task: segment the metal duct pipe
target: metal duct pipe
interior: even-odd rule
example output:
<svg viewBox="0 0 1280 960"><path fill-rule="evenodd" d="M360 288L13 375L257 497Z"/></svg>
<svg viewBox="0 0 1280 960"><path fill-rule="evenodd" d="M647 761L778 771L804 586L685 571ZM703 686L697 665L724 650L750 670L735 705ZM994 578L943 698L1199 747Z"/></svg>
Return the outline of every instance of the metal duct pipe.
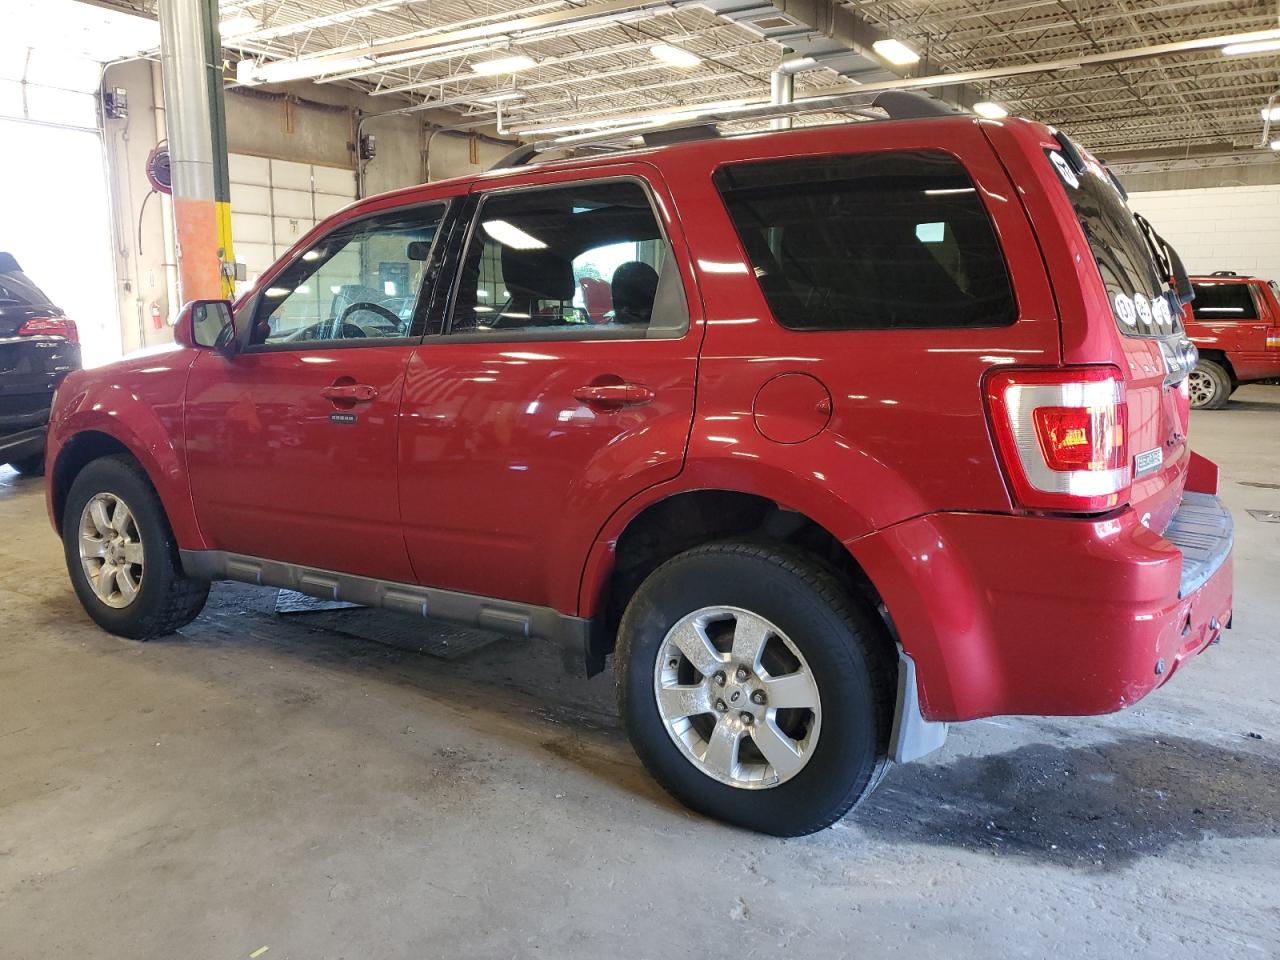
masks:
<svg viewBox="0 0 1280 960"><path fill-rule="evenodd" d="M820 64L811 57L797 57L784 61L770 73L770 103L776 105L790 104L794 102L795 74L819 68ZM780 117L770 120L770 128L774 130L790 129L792 125L792 117Z"/></svg>
<svg viewBox="0 0 1280 960"><path fill-rule="evenodd" d="M1273 122L1272 114L1280 97L1280 89L1269 97L1263 112L1264 125L1262 139L1259 145L1262 148L1269 148L1271 143L1271 130Z"/></svg>

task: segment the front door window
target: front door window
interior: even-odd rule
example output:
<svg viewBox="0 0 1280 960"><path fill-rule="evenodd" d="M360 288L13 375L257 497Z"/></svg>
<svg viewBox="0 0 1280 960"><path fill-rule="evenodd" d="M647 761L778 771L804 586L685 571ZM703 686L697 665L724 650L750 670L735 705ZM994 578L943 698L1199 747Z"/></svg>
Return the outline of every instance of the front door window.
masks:
<svg viewBox="0 0 1280 960"><path fill-rule="evenodd" d="M382 340L422 335L415 317L418 292L444 208L437 205L367 217L342 225L318 241L269 283L259 299L251 339L254 344L315 345L333 341Z"/></svg>

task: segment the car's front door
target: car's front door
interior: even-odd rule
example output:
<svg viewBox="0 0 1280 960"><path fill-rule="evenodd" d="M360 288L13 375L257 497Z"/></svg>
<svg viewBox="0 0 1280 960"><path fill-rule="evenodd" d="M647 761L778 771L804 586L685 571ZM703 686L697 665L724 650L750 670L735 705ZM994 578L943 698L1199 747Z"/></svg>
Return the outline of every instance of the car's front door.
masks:
<svg viewBox="0 0 1280 960"><path fill-rule="evenodd" d="M451 296L444 305L445 333L427 337L410 362L402 411L400 508L409 552L420 583L573 611L586 552L611 512L631 496L680 472L691 422L702 316L681 251L685 249L670 201L650 166L629 164L591 172L599 179L581 180L581 174L530 174L516 187L509 177L472 193L469 219L459 218L451 255L460 259ZM584 281L597 281L591 301L583 294Z"/></svg>
<svg viewBox="0 0 1280 960"><path fill-rule="evenodd" d="M393 209L346 220L297 251L294 260L270 278L236 322L253 324L244 350L231 358L209 350L200 355L188 379L186 411L187 457L194 503L202 531L214 549L391 580L413 580L399 524L396 477L398 415L407 361L422 335L435 239L447 205L437 202Z"/></svg>

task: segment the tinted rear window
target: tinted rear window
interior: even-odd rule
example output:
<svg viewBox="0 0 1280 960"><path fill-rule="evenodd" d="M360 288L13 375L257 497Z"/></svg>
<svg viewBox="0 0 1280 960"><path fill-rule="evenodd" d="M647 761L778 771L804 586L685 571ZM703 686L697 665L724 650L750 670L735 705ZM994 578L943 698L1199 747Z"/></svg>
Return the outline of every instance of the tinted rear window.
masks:
<svg viewBox="0 0 1280 960"><path fill-rule="evenodd" d="M1196 295L1192 303L1193 318L1200 320L1256 320L1258 316L1256 306L1249 285L1244 283L1229 283L1197 282L1192 285Z"/></svg>
<svg viewBox="0 0 1280 960"><path fill-rule="evenodd" d="M0 308L7 307L38 305L47 305L51 303L48 297L38 288L20 271L0 273Z"/></svg>
<svg viewBox="0 0 1280 960"><path fill-rule="evenodd" d="M1125 334L1137 336L1166 336L1180 330L1178 319L1181 310L1156 268L1151 251L1130 209L1105 170L1091 162L1086 173L1079 174L1072 169L1064 154L1058 150L1046 149L1046 155L1061 181L1082 228L1107 293L1118 328Z"/></svg>
<svg viewBox="0 0 1280 960"><path fill-rule="evenodd" d="M955 158L936 152L894 152L739 164L720 169L714 178L772 313L783 326L799 330L899 329L995 326L1013 323L1017 310L1004 260L987 213L968 174Z"/></svg>

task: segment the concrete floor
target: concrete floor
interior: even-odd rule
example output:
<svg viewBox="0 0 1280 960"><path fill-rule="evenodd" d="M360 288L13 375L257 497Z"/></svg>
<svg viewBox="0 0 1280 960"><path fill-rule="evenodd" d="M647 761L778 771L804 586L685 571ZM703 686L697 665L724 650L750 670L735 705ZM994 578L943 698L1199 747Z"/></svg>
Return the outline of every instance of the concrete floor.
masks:
<svg viewBox="0 0 1280 960"><path fill-rule="evenodd" d="M1280 386L1244 388L1228 410L1194 416L1195 448L1219 461L1238 529L1236 629L1144 703L1118 716L1089 719L1001 719L956 727L944 752L894 772L863 809L820 836L780 842L690 816L651 783L634 758L613 716L611 679L568 679L550 651L504 639L444 659L351 636L368 629L367 612L275 617L271 592L219 585L207 612L180 636L144 645L116 639L91 626L68 587L59 547L45 521L41 485L0 471L0 709L0 958L490 958L947 957L1280 957L1280 664L1274 652L1280 605L1280 526L1251 518L1246 509L1280 510Z"/></svg>

